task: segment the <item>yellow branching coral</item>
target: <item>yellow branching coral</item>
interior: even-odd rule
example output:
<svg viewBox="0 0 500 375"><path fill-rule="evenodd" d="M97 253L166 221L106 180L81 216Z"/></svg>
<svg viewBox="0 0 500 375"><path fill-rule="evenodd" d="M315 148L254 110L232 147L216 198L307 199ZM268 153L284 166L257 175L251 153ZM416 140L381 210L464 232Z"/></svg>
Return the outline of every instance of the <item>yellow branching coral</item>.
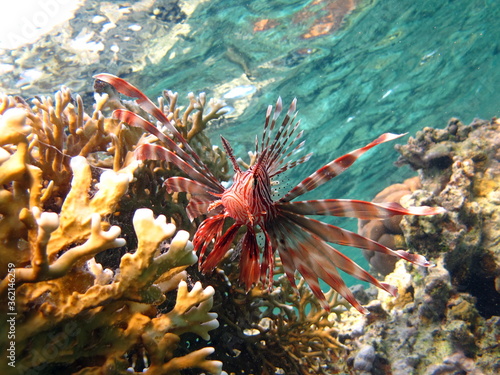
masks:
<svg viewBox="0 0 500 375"><path fill-rule="evenodd" d="M0 95L0 113L2 117L0 124L0 146L5 147L0 155L12 154L19 147L21 152L25 149L29 164L40 169L43 186L47 188L42 200L59 210L65 196L70 188L69 183L72 177L70 158L79 155L87 158L95 166L112 168L115 172L130 165L132 159L129 154L141 135L140 131L119 126L119 122L102 114L101 110L108 99L107 95L97 96L95 108L91 115L85 113L80 95L73 97L69 89L63 86L53 97L38 97L33 99L31 108L22 98ZM135 166L130 166L130 173Z"/></svg>
<svg viewBox="0 0 500 375"><path fill-rule="evenodd" d="M118 374L133 366L133 362L127 360L127 354L142 345L143 355L147 360L145 373L150 374L172 373L183 368L198 367L215 374L221 371L221 362L205 359L214 349L205 348L181 357L174 357L173 352L176 348L181 334L189 331L209 340L208 332L218 326L217 315L208 311L212 308L214 290L210 287L203 289L198 282L189 292L185 281L180 282L175 308L165 314L157 314L154 307L164 301L167 287L166 279L172 279L197 260L188 239L188 232L181 231L173 238L168 251L158 255L159 245L174 234L175 226L166 223L165 217L161 216L155 219L149 208L136 211L134 219L134 227L139 239L139 245L136 253L123 255L119 270L114 273L110 270L103 271L91 258L86 268L84 263L58 278L21 285L16 291L17 319L23 322L16 328L17 369L42 369L65 364L69 370L75 361L94 363L98 357L101 365L88 367L79 373L99 373L97 369L114 368ZM102 250L102 246L120 245L121 239L115 239L120 230L115 227L104 233L100 230L100 219L96 213L92 219L92 230L88 242L67 251L51 266L63 270L57 263L74 250L73 258L80 254L84 260L91 246ZM49 213L41 213L39 217L42 241L47 243L47 239L58 220ZM44 348L50 348L58 354L47 359ZM22 278L22 272L27 269L16 270L16 281ZM85 321L85 327L76 328L75 322ZM61 339L67 340L63 348L58 345ZM159 285L153 284L159 280L164 282ZM94 337L101 337L97 343ZM51 276L60 276L53 272Z"/></svg>
<svg viewBox="0 0 500 375"><path fill-rule="evenodd" d="M104 267L93 257L103 251L125 245L120 226L110 225L105 219L113 215L128 190L136 165L129 162L125 164L116 147L129 150L110 129L118 129L116 122L107 127L105 119L96 109L94 119L86 117L81 109L81 100L77 101L78 113L72 106L68 91L62 90L56 97L55 105L50 99L37 100L33 111L23 101L4 96L0 97L0 264L0 309L3 314L12 313L13 325L3 319L0 325L0 349L12 353L11 358L0 357L0 368L17 373L74 373L85 374L109 372L118 373L176 374L182 369L196 367L214 374L221 373L221 363L207 358L214 348L201 348L178 358L174 353L180 342L179 335L190 331L208 340L210 331L218 326L217 314L211 312L214 290L210 287L205 289L197 282L189 292L184 269L197 261L187 232L179 231L161 215L155 219L150 209L135 210L133 225L138 242L137 251L123 255L118 268L112 270ZM93 160L90 153L103 148L116 148L106 155L120 162L109 164L117 169L101 171L98 183L88 159ZM166 299L166 293L178 289L174 307L168 313L161 305ZM14 335L13 341L7 341L8 334ZM86 127L94 129L85 135ZM100 134L98 140L91 134Z"/></svg>
<svg viewBox="0 0 500 375"><path fill-rule="evenodd" d="M66 197L61 209L61 224L52 235L48 244L49 248L48 252L49 256L55 254L62 248L72 243L87 237L89 232L88 225L92 214L96 213L102 216L112 214L119 200L127 190L130 181L133 177L126 173L116 173L110 170L105 171L101 175L97 193L90 199L88 195L92 179L90 166L84 157L79 156L72 159L71 164L74 176L71 184L72 188Z"/></svg>

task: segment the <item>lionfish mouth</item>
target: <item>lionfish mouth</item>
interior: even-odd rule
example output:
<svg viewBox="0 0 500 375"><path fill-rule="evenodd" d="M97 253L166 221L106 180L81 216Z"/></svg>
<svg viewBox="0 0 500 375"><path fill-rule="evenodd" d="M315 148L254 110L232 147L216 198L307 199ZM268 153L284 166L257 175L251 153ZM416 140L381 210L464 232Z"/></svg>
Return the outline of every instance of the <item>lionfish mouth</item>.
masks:
<svg viewBox="0 0 500 375"><path fill-rule="evenodd" d="M384 219L397 215L434 215L446 212L442 207L403 207L397 203L374 203L357 200L341 199L330 199L295 201L298 197L317 188L345 171L364 153L377 145L396 139L406 134L385 133L363 147L335 159L308 176L278 199L272 200L272 182L282 173L308 160L311 154L293 159L303 146L302 132L298 132L299 123L296 119L296 99L293 100L281 124L276 126L282 110L282 102L280 97L274 108L269 106L265 117L264 132L260 142L256 142L256 158L259 168L242 171L238 165L228 142L223 138L223 143L234 170L233 184L227 188L222 185L168 118L170 114L162 111L138 89L124 80L109 74L98 74L94 78L112 85L118 92L136 99L138 105L162 124L173 137L169 137L148 121L136 114L126 110L115 110L114 117L131 126L139 127L156 136L161 145L143 144L135 149L135 157L140 160L150 159L167 161L174 164L190 178L172 177L166 180L165 185L168 192L187 192L192 196L186 209L190 219L212 212L197 229L192 242L199 255L199 268L204 273L211 272L233 246L238 230L245 225L246 231L237 246L241 250L239 262L240 280L247 290L261 281L262 286L272 287L275 253L279 254L287 279L296 290L295 271L301 274L325 309L330 307L319 285L319 278L340 294L361 313L369 313L356 299L339 274L340 270L395 295L398 291L395 287L379 281L331 245L345 245L378 252L401 258L417 265L427 267L431 265L423 256L389 248L375 241L333 225L309 218L308 215L325 215L351 217L365 220ZM259 247L256 237L256 230L260 228L264 237L264 245ZM232 220L232 224L224 230L226 220Z"/></svg>

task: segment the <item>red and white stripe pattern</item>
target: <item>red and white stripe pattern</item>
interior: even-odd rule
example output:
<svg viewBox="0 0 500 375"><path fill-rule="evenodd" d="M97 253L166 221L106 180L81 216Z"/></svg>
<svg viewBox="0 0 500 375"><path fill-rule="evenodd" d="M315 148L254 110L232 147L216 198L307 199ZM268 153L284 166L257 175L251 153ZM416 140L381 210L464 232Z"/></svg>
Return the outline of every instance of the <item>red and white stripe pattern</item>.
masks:
<svg viewBox="0 0 500 375"><path fill-rule="evenodd" d="M400 134L384 133L375 140L363 147L342 156L336 159L322 167L299 183L299 184L290 190L285 196L280 199L280 202L287 202L299 196L320 186L326 182L342 173L348 168L363 154L370 149L379 144L396 139L405 135L406 134Z"/></svg>
<svg viewBox="0 0 500 375"><path fill-rule="evenodd" d="M279 203L275 205L284 211L304 215L326 215L333 216L352 217L365 220L380 219L385 219L397 215L433 215L437 213L443 213L445 209L430 207L411 207L406 209L399 204L394 202L384 203L375 203L357 200L339 199L325 199L323 200L315 200L291 202Z"/></svg>
<svg viewBox="0 0 500 375"><path fill-rule="evenodd" d="M424 257L401 250L395 251L372 240L338 227L309 218L305 215L328 215L360 218L366 220L387 218L397 215L432 215L443 213L444 209L437 207L413 207L405 208L396 203L373 203L356 200L334 199L291 201L306 192L313 190L346 170L364 153L375 146L404 136L388 133L384 134L368 144L330 162L306 178L277 201L271 199L271 179L309 159L310 154L291 160L302 148L305 142L299 142L303 132L296 133L300 122L296 120L296 99L293 100L280 126L276 128L276 124L283 107L280 97L274 109L269 105L266 115L263 136L260 143L256 140L256 162L249 170L241 171L228 140L221 138L234 170L233 184L225 190L163 112L136 88L120 78L101 73L95 77L109 83L123 94L137 98L137 103L147 112L159 120L174 137L175 142L149 122L136 114L123 110L115 111L115 117L132 126L138 126L156 136L164 146L146 144L138 147L135 153L138 159L165 160L174 164L190 178L173 177L166 180L165 185L168 192L187 192L192 195L186 211L191 219L203 214L212 214L202 222L193 238L193 244L199 255L199 268L204 274L212 271L232 246L239 230L246 227L246 232L236 247L240 255L240 280L248 290L260 280L271 289L273 278L274 258L276 250L281 259L287 278L295 288L295 272L299 271L326 310L328 306L317 279L322 279L340 294L360 312L367 313L366 309L358 302L339 274L339 269L395 295L397 289L378 280L328 243L358 247L396 256L421 266L432 265ZM264 235L264 247L260 250L256 236L258 226Z"/></svg>

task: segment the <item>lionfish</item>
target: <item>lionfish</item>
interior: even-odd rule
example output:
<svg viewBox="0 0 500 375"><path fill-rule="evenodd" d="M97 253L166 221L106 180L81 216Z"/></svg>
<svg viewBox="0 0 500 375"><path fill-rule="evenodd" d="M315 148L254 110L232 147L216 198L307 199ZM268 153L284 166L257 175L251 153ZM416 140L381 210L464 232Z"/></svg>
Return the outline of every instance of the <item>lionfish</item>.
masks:
<svg viewBox="0 0 500 375"><path fill-rule="evenodd" d="M185 192L191 195L187 210L190 220L205 214L206 218L197 229L193 239L194 248L199 254L199 269L204 274L213 271L232 246L240 228L246 227L246 231L236 246L239 256L240 281L247 291L260 280L263 286L273 287L274 253L278 251L285 273L292 287L296 290L295 271L300 273L325 309L330 309L317 279L321 279L334 289L361 313L369 313L356 299L339 274L339 269L359 279L371 283L396 297L397 289L389 284L379 281L328 243L351 246L392 255L424 267L432 265L423 256L400 250L393 250L377 242L336 226L309 218L305 215L328 215L359 218L364 220L384 219L397 215L434 215L444 212L443 208L426 206L405 208L397 203L374 203L357 200L333 199L294 201L297 197L322 185L346 170L364 153L375 146L399 138L405 134L385 133L365 146L344 155L328 163L304 179L280 198L273 201L273 183L278 175L308 160L311 154L293 160L292 156L302 149L305 141L299 141L303 131L297 132L300 121L296 121L296 98L291 104L280 126L275 125L282 111L282 102L279 97L275 107L269 106L267 110L262 138L255 142L256 161L246 170L241 169L227 140L221 136L222 143L234 170L233 182L227 189L215 177L165 114L141 91L121 78L108 74L99 74L94 77L111 85L120 93L135 98L140 107L159 121L171 134L175 141L138 114L122 109L115 110L112 116L132 126L139 127L157 137L167 148L152 144L142 144L134 151L138 160L163 160L173 163L189 177L170 177L164 182L168 193ZM259 246L257 238L258 228L263 235L263 247Z"/></svg>

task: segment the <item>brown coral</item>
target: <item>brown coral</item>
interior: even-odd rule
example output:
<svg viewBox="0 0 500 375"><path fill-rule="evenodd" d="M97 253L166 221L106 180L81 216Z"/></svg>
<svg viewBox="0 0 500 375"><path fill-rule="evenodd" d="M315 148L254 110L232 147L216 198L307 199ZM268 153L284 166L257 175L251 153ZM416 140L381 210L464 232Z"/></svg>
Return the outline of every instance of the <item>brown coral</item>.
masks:
<svg viewBox="0 0 500 375"><path fill-rule="evenodd" d="M358 233L393 249L406 249L407 247L404 240L403 233L400 227L402 216L396 216L382 220L358 220ZM402 203L403 198L421 187L419 177L410 178L399 184L394 184L384 189L376 195L372 202L376 203L391 202ZM373 268L382 275L386 275L393 271L397 259L387 255L368 250L363 250L363 254Z"/></svg>
<svg viewBox="0 0 500 375"><path fill-rule="evenodd" d="M345 354L345 347L339 340L337 325L341 315L347 311L351 306L333 290L328 291L326 295L331 311L324 310L303 279L298 278L298 294L290 285L278 260L275 272L276 277L272 291L263 290L257 286L247 293L238 285L235 274L236 262L229 262L210 279L210 283L215 287L214 309L219 315L221 327L211 333L216 350L214 357L224 362L224 370L229 373L260 374L284 373L289 374L320 374L333 373L343 368L342 358Z"/></svg>

